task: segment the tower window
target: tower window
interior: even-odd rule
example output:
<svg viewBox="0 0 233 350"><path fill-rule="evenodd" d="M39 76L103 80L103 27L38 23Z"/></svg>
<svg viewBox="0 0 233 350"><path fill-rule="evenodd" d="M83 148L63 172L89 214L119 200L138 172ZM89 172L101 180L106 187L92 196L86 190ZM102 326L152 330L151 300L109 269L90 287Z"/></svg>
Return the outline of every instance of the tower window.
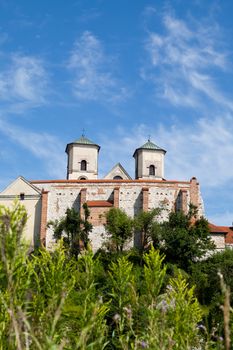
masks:
<svg viewBox="0 0 233 350"><path fill-rule="evenodd" d="M149 175L151 176L155 176L155 166L154 165L150 165L149 168Z"/></svg>
<svg viewBox="0 0 233 350"><path fill-rule="evenodd" d="M86 171L87 169L87 164L86 160L82 160L81 163L81 171Z"/></svg>

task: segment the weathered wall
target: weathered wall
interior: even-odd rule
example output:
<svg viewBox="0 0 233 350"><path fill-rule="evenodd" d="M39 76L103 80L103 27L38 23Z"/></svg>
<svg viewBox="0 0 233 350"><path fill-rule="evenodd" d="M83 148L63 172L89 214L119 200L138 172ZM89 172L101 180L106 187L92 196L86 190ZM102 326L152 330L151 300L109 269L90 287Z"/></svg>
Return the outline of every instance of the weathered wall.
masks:
<svg viewBox="0 0 233 350"><path fill-rule="evenodd" d="M47 220L54 220L62 218L65 214L66 209L73 207L80 211L80 205L81 189L85 192L86 201L106 201L117 204L129 215L133 218L141 209L148 210L159 207L163 208L160 218L161 221L166 219L170 211L176 209L178 198L180 191L184 191L184 197L180 199L182 208L187 210L192 196L197 203L201 203L200 193L198 185L191 182L147 181L126 181L114 181L94 180L92 181L74 181L46 182L36 183L37 187L44 188L45 191L48 191L48 199ZM105 234L103 216L101 219L101 214L108 209L99 207L91 207L91 220L94 226L93 230L90 236L94 250L98 249L103 241L102 234ZM51 248L53 244L53 233L51 227L46 234L46 247ZM203 208L199 207L199 214L203 215ZM192 187L192 195L191 192L191 185Z"/></svg>
<svg viewBox="0 0 233 350"><path fill-rule="evenodd" d="M216 249L221 251L225 249L225 235L223 234L218 233L216 234L212 233L211 236L211 237L214 242L216 246Z"/></svg>

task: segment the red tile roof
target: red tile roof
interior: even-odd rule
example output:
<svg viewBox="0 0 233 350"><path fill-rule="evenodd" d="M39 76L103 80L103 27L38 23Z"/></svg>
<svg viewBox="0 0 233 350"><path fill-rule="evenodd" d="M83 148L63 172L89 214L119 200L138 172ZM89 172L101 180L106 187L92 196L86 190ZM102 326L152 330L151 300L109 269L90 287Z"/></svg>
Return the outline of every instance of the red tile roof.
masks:
<svg viewBox="0 0 233 350"><path fill-rule="evenodd" d="M108 201L94 200L96 201L88 201L86 202L89 208L90 207L113 207L113 203L112 203Z"/></svg>
<svg viewBox="0 0 233 350"><path fill-rule="evenodd" d="M209 228L211 233L221 233L225 234L225 243L228 244L233 244L233 227L223 226L217 226L213 224L209 223Z"/></svg>
<svg viewBox="0 0 233 350"><path fill-rule="evenodd" d="M211 233L223 233L227 234L228 231L227 231L226 227L221 226L217 226L211 223L208 223L209 228Z"/></svg>
<svg viewBox="0 0 233 350"><path fill-rule="evenodd" d="M225 239L225 243L228 244L233 244L233 227L221 226L221 227L227 231L226 237Z"/></svg>

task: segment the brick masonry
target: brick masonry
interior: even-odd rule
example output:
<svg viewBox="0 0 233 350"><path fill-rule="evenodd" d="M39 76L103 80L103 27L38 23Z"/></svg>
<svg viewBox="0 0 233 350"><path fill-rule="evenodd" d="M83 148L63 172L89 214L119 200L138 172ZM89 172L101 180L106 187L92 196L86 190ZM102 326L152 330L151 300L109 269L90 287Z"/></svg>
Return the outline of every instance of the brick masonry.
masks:
<svg viewBox="0 0 233 350"><path fill-rule="evenodd" d="M48 201L48 191L46 191L42 190L41 210L41 218L40 235L40 241L42 245L45 245L46 243L47 222Z"/></svg>

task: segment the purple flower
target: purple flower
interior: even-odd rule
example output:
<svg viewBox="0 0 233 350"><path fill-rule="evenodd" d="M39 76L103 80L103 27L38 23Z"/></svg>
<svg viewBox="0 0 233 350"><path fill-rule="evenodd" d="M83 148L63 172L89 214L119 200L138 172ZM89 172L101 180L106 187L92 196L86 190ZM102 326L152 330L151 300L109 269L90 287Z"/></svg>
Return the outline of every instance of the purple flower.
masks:
<svg viewBox="0 0 233 350"><path fill-rule="evenodd" d="M138 344L142 347L141 348L145 349L149 348L149 347L148 343L142 340L138 342L140 343Z"/></svg>

